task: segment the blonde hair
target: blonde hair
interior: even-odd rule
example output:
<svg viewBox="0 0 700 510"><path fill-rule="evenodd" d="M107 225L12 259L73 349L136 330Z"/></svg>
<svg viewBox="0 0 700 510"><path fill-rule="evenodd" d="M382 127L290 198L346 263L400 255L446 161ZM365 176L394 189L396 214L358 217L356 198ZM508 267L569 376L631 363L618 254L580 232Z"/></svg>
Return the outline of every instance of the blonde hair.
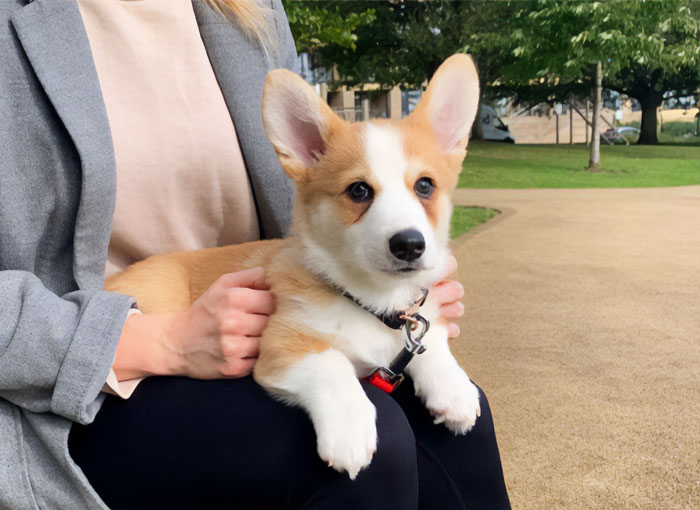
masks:
<svg viewBox="0 0 700 510"><path fill-rule="evenodd" d="M270 8L263 5L260 0L206 0L212 8L231 21L238 24L243 30L246 35L259 43L265 54L269 60L270 55L270 51L276 52L278 46L277 35L275 31L274 11Z"/></svg>

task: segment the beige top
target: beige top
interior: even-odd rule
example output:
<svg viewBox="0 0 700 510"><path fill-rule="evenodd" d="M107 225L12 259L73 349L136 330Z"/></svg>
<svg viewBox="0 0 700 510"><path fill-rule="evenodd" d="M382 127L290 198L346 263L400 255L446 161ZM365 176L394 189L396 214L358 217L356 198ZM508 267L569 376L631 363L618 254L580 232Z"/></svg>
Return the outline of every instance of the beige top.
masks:
<svg viewBox="0 0 700 510"><path fill-rule="evenodd" d="M251 190L233 123L204 47L190 0L77 0L90 43L110 125L116 158L117 190L106 274L110 276L132 263L157 253L217 246L259 239L258 223Z"/></svg>
<svg viewBox="0 0 700 510"><path fill-rule="evenodd" d="M259 239L259 229L252 193L232 120L204 47L190 0L77 0L89 41L104 100L114 146L117 176L117 192L106 271L107 278L132 263L157 253L218 246ZM113 372L109 380L116 382Z"/></svg>

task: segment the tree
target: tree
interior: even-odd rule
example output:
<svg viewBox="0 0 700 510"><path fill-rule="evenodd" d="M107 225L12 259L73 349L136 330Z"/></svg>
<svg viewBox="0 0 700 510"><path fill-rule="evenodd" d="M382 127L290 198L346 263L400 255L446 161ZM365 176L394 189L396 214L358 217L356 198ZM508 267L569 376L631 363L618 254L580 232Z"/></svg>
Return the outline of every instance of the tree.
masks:
<svg viewBox="0 0 700 510"><path fill-rule="evenodd" d="M410 2L396 0L317 2L285 0L298 49L315 51L328 66L335 65L341 77L335 85L354 85L373 82L388 88L395 85L420 88L444 59L456 52L470 52L478 63L483 95L510 95L522 101L559 101L588 96L594 88L596 64L602 62L603 86L623 93L638 100L643 109L640 143L656 143L656 109L666 97L692 93L700 82L700 47L697 43L700 32L700 3L689 0L644 0L569 2L550 0L506 1L487 0L465 2L445 0ZM479 131L481 115L475 124L475 132Z"/></svg>
<svg viewBox="0 0 700 510"><path fill-rule="evenodd" d="M700 35L700 7L689 2L668 2L663 5L666 18L652 27L648 27L652 33L647 36L657 38L658 42L648 54L640 56L606 80L606 87L623 93L638 100L642 108L642 119L638 144L658 144L657 131L657 110L664 100L673 97L692 95L700 86L700 47L697 42Z"/></svg>
<svg viewBox="0 0 700 510"><path fill-rule="evenodd" d="M569 92L581 88L575 86L592 82L597 61L603 62L603 86L619 91L637 99L643 106L641 143L656 143L656 109L667 94L687 94L699 85L700 48L696 42L700 33L700 25L690 0L667 0L660 2L639 0L577 3L541 0L533 4L523 5L514 16L522 20L521 28L514 33L513 40L516 44L512 51L519 59L508 69L504 69L503 82L522 87L524 78L535 76L541 83L555 88L568 85Z"/></svg>
<svg viewBox="0 0 700 510"><path fill-rule="evenodd" d="M513 47L512 52L518 58L510 67L503 70L503 84L513 83L522 88L524 84L534 85L533 90L552 90L567 88L565 84L576 84L568 92L590 83L594 93L593 138L588 169L597 169L600 163L599 138L600 89L604 62L608 72L616 72L619 68L619 62L628 62L638 47L636 39L626 25L629 21L629 11L622 17L622 10L616 2L597 2L575 3L541 0L537 2L520 6L514 16L521 21L512 38ZM617 55L614 61L607 55ZM630 1L625 6L634 3Z"/></svg>
<svg viewBox="0 0 700 510"><path fill-rule="evenodd" d="M482 93L488 93L488 85L503 61L513 58L508 51L502 51L509 32L508 23L511 18L512 2L490 1L468 2L437 0L418 2L401 2L395 1L357 1L340 3L340 11L347 16L373 7L376 16L371 24L359 27L356 31L357 43L354 49L337 45L329 45L319 49L323 62L337 66L340 78L338 84L351 85L373 82L388 88L397 85L419 89L428 80L443 61L454 53L470 53L475 59L480 75ZM481 116L476 116L474 130L480 138Z"/></svg>

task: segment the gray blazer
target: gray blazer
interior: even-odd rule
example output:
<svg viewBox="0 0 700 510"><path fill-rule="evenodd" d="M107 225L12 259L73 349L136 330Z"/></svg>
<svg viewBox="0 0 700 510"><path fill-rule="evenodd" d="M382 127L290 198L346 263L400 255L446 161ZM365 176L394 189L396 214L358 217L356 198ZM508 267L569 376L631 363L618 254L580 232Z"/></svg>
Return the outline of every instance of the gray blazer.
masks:
<svg viewBox="0 0 700 510"><path fill-rule="evenodd" d="M106 507L68 454L67 441L72 422L91 423L105 398L100 392L110 368L125 317L134 299L101 290L115 196L115 164L109 127L89 44L75 0L0 0L0 509L93 509ZM261 229L265 237L281 236L288 226L291 197L289 185L263 132L260 114L260 96L266 71L275 67L293 68L296 55L280 0L272 0L280 48L267 60L258 46L201 0L192 0L201 35L236 128L255 197Z"/></svg>

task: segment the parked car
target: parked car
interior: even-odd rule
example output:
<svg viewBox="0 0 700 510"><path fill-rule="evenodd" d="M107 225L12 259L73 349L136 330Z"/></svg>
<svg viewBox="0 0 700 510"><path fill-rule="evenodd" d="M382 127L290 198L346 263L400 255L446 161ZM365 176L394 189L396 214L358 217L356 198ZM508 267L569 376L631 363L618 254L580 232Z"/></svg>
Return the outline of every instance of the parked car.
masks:
<svg viewBox="0 0 700 510"><path fill-rule="evenodd" d="M640 134L640 129L635 127L629 126L620 126L622 127L610 128L603 133L603 137L612 143L629 144L631 140L635 139Z"/></svg>
<svg viewBox="0 0 700 510"><path fill-rule="evenodd" d="M514 137L506 124L504 124L498 116L493 108L487 105L481 105L481 112L483 139L490 141L498 141L508 143L515 143Z"/></svg>

